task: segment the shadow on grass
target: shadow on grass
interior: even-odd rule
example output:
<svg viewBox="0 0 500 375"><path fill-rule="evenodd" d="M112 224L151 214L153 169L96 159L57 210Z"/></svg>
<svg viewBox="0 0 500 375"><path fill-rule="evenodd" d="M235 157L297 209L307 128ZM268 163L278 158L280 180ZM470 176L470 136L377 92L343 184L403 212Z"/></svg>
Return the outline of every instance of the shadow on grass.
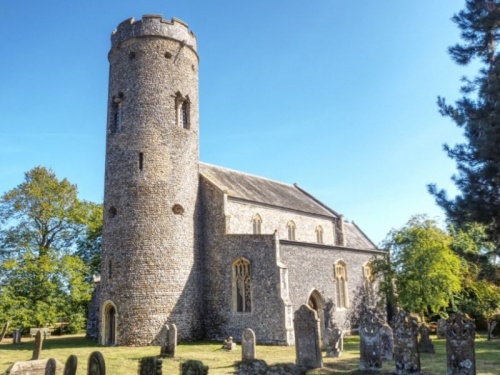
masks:
<svg viewBox="0 0 500 375"><path fill-rule="evenodd" d="M95 341L79 336L52 336L44 340L43 345L43 349L63 349L78 348L99 347ZM1 350L4 351L33 350L34 346L34 340L25 338L30 341L21 342L20 344L12 344L14 343L3 345L1 346Z"/></svg>

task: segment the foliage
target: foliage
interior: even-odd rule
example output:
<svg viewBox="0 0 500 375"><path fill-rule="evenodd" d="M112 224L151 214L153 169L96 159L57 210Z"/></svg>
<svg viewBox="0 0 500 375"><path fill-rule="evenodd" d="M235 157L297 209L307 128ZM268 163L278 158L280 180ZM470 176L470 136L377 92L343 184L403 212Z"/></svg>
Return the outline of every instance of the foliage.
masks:
<svg viewBox="0 0 500 375"><path fill-rule="evenodd" d="M381 275L381 290L386 293L395 287L396 291L395 300L407 311L415 312L423 316L429 313L437 313L447 308L454 297L461 291L462 271L462 260L450 250L452 238L437 226L436 222L424 216L413 216L403 228L390 231L382 246L391 251L391 256L385 259L373 260L374 275Z"/></svg>
<svg viewBox="0 0 500 375"><path fill-rule="evenodd" d="M86 314L86 307L90 299L91 286L84 278L89 272L89 266L74 253L76 240L91 227L97 225L95 214L99 210L94 203L80 201L77 197L77 188L65 179L59 181L53 171L41 167L36 167L25 174L24 182L6 193L0 199L0 320L11 320L14 326L34 327L50 325L61 319L72 319L69 323L80 329Z"/></svg>
<svg viewBox="0 0 500 375"><path fill-rule="evenodd" d="M444 147L449 157L455 160L457 164L458 174L452 177L461 194L453 198L449 198L445 190L440 190L433 184L429 185L429 191L435 198L437 203L444 209L449 220L459 227L472 222L482 223L486 226L490 239L494 242L498 255L500 241L500 63L497 47L497 42L500 36L500 0L467 0L465 8L452 18L461 31L462 44L458 44L448 49L452 59L459 64L466 65L476 59L484 66L473 80L463 78L464 84L462 88L463 97L453 105L448 105L444 98L437 98L441 114L451 118L457 126L463 128L466 142L452 147L445 145Z"/></svg>

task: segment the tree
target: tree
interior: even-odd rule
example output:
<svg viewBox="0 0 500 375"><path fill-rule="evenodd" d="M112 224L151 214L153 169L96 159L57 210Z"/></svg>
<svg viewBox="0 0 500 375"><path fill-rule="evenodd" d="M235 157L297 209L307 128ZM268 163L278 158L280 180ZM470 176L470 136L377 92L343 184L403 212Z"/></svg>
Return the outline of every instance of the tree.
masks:
<svg viewBox="0 0 500 375"><path fill-rule="evenodd" d="M445 144L444 148L450 158L456 160L458 172L452 179L460 191L460 195L450 199L445 190L440 190L433 184L429 185L429 191L444 210L449 220L459 227L467 223L476 222L486 225L490 238L495 244L497 255L500 249L500 62L497 45L500 34L500 0L467 0L465 9L456 14L452 19L459 27L463 44L458 44L449 48L449 52L453 60L460 65L466 65L477 58L483 66L477 76L471 80L463 78L464 84L461 90L464 96L453 105L448 105L443 97L438 98L438 105L442 115L450 117L456 125L464 129L465 143L451 147Z"/></svg>
<svg viewBox="0 0 500 375"><path fill-rule="evenodd" d="M394 282L396 291L396 300L404 310L418 313L424 319L425 315L438 313L446 309L461 290L462 274L462 260L452 252L450 246L452 241L451 237L437 226L436 222L422 215L412 217L404 227L398 230L392 230L381 245L391 251L391 258L380 258L373 261L374 274L380 276L382 292L392 290Z"/></svg>
<svg viewBox="0 0 500 375"><path fill-rule="evenodd" d="M12 320L14 324L25 326L45 326L53 323L61 317L80 328L86 317L85 307L90 299L91 285L83 279L90 270L84 261L74 254L77 240L93 225L98 225L95 213L99 210L96 204L79 200L77 196L77 187L65 179L59 181L54 172L42 167L36 167L25 174L24 182L6 193L0 199L0 319Z"/></svg>

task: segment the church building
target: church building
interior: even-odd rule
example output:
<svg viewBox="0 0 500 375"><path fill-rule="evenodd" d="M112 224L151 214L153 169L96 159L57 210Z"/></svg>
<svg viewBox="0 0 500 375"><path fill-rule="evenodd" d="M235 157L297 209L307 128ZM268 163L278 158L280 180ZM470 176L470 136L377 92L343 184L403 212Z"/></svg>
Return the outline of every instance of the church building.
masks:
<svg viewBox="0 0 500 375"><path fill-rule="evenodd" d="M254 329L258 343L294 345L293 314L304 303L317 311L323 332L330 318L340 326L348 326L352 304L361 287L370 277L369 263L373 256L383 254L357 226L295 184L287 184L205 163L199 161L198 66L197 37L177 18L167 22L159 15L144 15L141 20L130 19L119 24L111 37L105 176L103 250L100 281L97 285L93 303L94 318L88 321L101 345L146 345L158 343L165 323L176 323L180 340L240 338L244 328Z"/></svg>

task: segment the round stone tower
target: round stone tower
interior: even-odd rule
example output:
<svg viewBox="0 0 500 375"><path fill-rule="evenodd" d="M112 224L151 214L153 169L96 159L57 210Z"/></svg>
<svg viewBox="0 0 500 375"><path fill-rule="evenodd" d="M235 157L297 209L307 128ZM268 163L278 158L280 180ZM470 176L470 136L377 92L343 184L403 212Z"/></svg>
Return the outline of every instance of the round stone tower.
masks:
<svg viewBox="0 0 500 375"><path fill-rule="evenodd" d="M180 339L198 338L201 333L201 307L202 293L199 281L200 266L196 206L198 187L198 59L195 36L181 20L164 21L160 15L144 15L142 20L129 19L121 23L113 33L111 39L106 151L103 244L101 279L99 340L102 345L146 345L158 341L160 331L164 323L176 323Z"/></svg>

